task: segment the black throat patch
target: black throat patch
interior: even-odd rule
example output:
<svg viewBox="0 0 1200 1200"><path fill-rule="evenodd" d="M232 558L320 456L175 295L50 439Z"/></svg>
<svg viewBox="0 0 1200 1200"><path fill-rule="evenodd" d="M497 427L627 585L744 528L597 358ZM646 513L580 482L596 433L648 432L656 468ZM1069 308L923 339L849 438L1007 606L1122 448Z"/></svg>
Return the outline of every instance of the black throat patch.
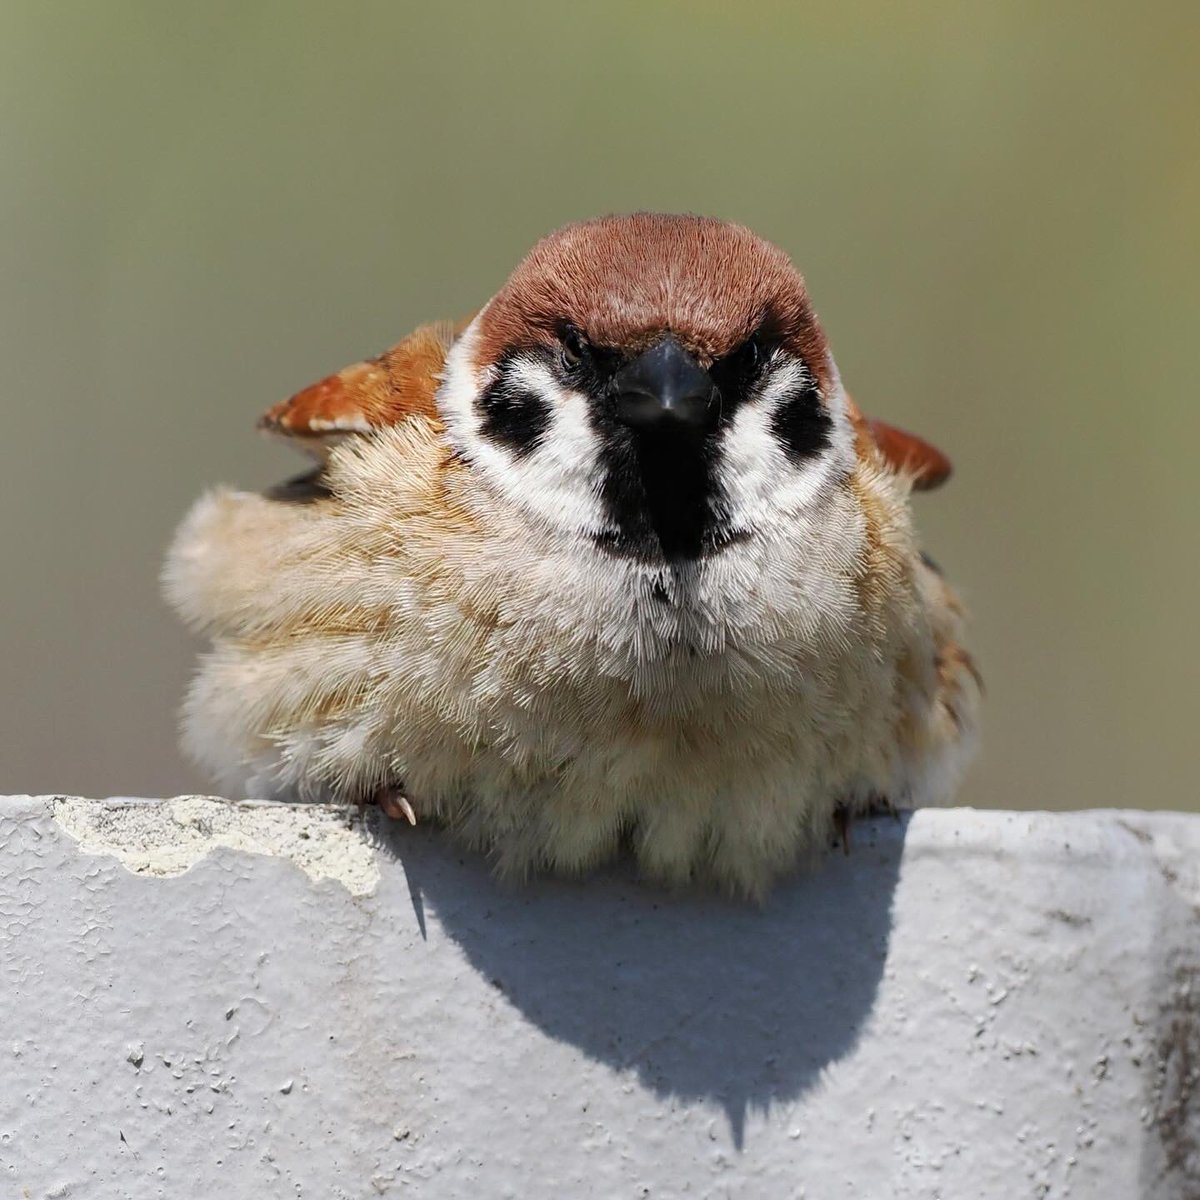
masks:
<svg viewBox="0 0 1200 1200"><path fill-rule="evenodd" d="M599 420L594 420L602 439L601 461L604 472L600 495L612 528L598 539L609 551L650 561L694 559L731 541L725 496L714 471L720 454L720 431L690 437L675 433L636 432Z"/></svg>

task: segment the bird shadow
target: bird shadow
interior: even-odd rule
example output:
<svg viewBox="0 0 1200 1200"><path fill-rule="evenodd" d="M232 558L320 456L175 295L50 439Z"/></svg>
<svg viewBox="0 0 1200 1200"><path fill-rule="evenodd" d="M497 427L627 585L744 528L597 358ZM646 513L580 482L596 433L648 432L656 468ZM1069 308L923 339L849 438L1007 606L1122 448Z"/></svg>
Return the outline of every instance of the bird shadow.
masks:
<svg viewBox="0 0 1200 1200"><path fill-rule="evenodd" d="M819 1081L825 1070L852 1051L873 1008L887 953L892 904L909 818L903 816L860 823L851 854L831 853L813 868L777 886L761 907L700 893L672 894L638 881L627 863L580 881L539 880L518 890L496 883L482 858L463 853L439 833L383 824L382 841L402 862L413 909L423 932L428 910L470 963L540 1030L620 1072L631 1072L657 1096L715 1103L725 1111L735 1147L743 1148L747 1116L798 1098Z"/></svg>

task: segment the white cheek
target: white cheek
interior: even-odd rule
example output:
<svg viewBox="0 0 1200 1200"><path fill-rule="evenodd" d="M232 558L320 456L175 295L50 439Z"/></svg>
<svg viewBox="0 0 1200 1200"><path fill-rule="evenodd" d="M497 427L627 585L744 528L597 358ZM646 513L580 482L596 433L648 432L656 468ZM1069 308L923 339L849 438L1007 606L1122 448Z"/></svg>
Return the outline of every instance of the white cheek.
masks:
<svg viewBox="0 0 1200 1200"><path fill-rule="evenodd" d="M438 408L446 427L449 440L459 450L473 453L481 440L478 432L479 416L475 409L475 398L490 379L484 377L485 373L476 372L472 366L478 335L479 317L476 317L453 345L447 356L436 398Z"/></svg>
<svg viewBox="0 0 1200 1200"><path fill-rule="evenodd" d="M519 456L480 432L482 418L476 404L477 397L492 380L493 367L479 373L472 367L479 318L475 319L449 353L437 399L450 442L478 468L483 479L515 506L551 527L572 532L598 533L609 527L598 495L601 471L598 459L598 439L590 423L586 399L578 393L562 388L547 367L533 358L515 364L510 373L530 391L544 398L551 410L551 425L535 449Z"/></svg>
<svg viewBox="0 0 1200 1200"><path fill-rule="evenodd" d="M808 377L803 367L796 362L776 369L762 394L740 407L724 437L718 476L727 497L732 526L742 529L761 528L783 513L796 513L812 507L830 487L851 472L855 463L853 433L845 407L844 395L838 383L828 403L832 418L829 448L813 459L798 464L789 458L771 426L776 412Z"/></svg>

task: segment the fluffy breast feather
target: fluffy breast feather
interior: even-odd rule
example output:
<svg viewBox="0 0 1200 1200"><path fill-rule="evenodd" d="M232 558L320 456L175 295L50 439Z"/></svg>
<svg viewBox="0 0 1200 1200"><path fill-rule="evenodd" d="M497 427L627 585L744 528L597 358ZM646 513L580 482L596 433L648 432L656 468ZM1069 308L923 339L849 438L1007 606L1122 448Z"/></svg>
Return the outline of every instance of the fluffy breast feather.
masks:
<svg viewBox="0 0 1200 1200"><path fill-rule="evenodd" d="M545 866L578 870L612 852L619 837L632 830L644 868L669 879L707 871L738 890L755 892L822 833L834 805L909 786L915 764L930 755L929 714L940 686L934 630L900 480L868 464L789 528L749 540L702 564L672 569L616 560L586 542L532 526L486 491L447 447L436 422L417 418L332 452L329 497L303 506L227 490L204 497L182 525L164 573L169 597L186 619L215 638L185 706L185 739L192 753L230 787L260 794L351 798L401 783L420 814L445 820L515 875Z"/></svg>

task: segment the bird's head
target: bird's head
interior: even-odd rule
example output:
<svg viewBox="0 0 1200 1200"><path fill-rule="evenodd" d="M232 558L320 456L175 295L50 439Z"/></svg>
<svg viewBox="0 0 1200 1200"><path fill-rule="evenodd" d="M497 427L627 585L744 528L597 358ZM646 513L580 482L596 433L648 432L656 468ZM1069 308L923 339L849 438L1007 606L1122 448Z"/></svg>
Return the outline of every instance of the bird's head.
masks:
<svg viewBox="0 0 1200 1200"><path fill-rule="evenodd" d="M437 402L456 450L495 488L537 521L564 533L585 536L612 553L653 563L704 558L813 506L854 469L854 434L832 357L801 277L784 253L741 226L698 217L637 214L570 225L539 242L473 322L449 355Z"/></svg>

